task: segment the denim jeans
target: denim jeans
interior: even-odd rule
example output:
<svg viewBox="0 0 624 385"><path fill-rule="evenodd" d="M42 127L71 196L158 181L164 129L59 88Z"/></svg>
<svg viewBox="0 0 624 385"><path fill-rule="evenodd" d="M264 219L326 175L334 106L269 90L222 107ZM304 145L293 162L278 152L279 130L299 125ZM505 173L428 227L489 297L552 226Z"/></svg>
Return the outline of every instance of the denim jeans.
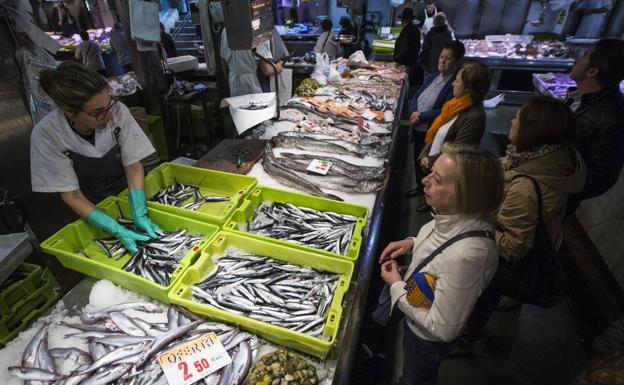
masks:
<svg viewBox="0 0 624 385"><path fill-rule="evenodd" d="M448 342L434 342L425 340L415 335L409 328L406 321L404 328L404 355L403 372L398 385L435 385L437 382L437 375L441 363L452 350L456 341Z"/></svg>

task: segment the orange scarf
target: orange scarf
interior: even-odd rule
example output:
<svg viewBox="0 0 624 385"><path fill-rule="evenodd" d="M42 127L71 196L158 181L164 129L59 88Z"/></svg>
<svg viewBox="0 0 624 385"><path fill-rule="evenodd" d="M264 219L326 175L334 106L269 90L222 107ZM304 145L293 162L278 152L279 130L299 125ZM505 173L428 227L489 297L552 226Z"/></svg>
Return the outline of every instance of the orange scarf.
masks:
<svg viewBox="0 0 624 385"><path fill-rule="evenodd" d="M427 145L431 145L439 128L452 119L458 114L474 105L474 103L468 94L465 95L454 97L445 103L442 108L441 113L433 122L426 133L425 142Z"/></svg>

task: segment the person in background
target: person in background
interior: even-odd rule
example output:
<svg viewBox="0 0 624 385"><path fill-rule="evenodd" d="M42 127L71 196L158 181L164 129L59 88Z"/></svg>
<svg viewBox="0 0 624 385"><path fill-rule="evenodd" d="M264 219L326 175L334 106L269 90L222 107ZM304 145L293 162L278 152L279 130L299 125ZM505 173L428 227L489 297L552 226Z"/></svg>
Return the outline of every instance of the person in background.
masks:
<svg viewBox="0 0 624 385"><path fill-rule="evenodd" d="M355 29L352 23L350 18L347 16L342 16L340 19L339 24L341 27L340 32L339 30L339 35L355 35L356 33Z"/></svg>
<svg viewBox="0 0 624 385"><path fill-rule="evenodd" d="M110 42L111 46L113 50L117 56L119 63L122 67L124 73L132 71L132 62L126 38L123 31L121 24L119 22L115 22L111 31Z"/></svg>
<svg viewBox="0 0 624 385"><path fill-rule="evenodd" d="M264 88L269 86L267 79L276 75L271 65L258 59L251 50L233 50L229 48L227 37L227 31L225 28L222 32L220 52L223 68L227 70L228 83L230 90L230 96L235 96L267 92ZM277 31L273 30L271 39L261 44L256 48L256 52L260 55L268 59L273 59L274 57L283 58L289 54L282 40ZM277 63L276 66L278 76L282 72L283 68L282 64ZM260 76L265 77L260 80Z"/></svg>
<svg viewBox="0 0 624 385"><path fill-rule="evenodd" d="M410 122L412 126L411 138L414 143L414 166L416 174L416 181L420 181L424 177L423 172L420 166L420 155L416 148L420 145L415 141L417 131L426 132L432 122L438 117L444 104L453 97L453 83L460 66L465 53L465 48L462 42L456 41L452 41L445 44L439 56L437 64L437 72L431 73L424 80L423 84L410 101L409 107L410 117ZM422 186L420 183L417 188L409 191L407 195L411 196L422 193Z"/></svg>
<svg viewBox="0 0 624 385"><path fill-rule="evenodd" d="M355 29L351 21L351 19L347 16L342 16L339 23L341 27L340 32L339 30L339 35L343 35L356 36L356 41L352 44L342 44L343 53L343 57L347 58L356 51L357 38L357 34Z"/></svg>
<svg viewBox="0 0 624 385"><path fill-rule="evenodd" d="M488 91L490 75L488 67L480 63L472 62L463 65L453 82L453 97L443 105L439 115L435 119L427 130L424 147L419 155L419 165L425 173L429 172L432 166L442 149L442 143L451 142L473 144L479 144L484 133L486 116L483 105L483 100ZM416 208L420 212L425 212L429 210L429 206L424 203Z"/></svg>
<svg viewBox="0 0 624 385"><path fill-rule="evenodd" d="M403 372L399 385L435 385L440 364L452 350L473 307L482 292L488 285L496 270L498 255L493 237L494 228L490 215L498 208L503 192L503 172L497 160L475 145L446 143L442 154L433 165L431 174L423 179L426 199L435 211L434 219L422 227L417 236L390 243L383 251L379 260L381 264L381 277L389 287L392 308L405 314L403 350L404 354ZM402 278L395 258L406 253L412 254L410 266ZM447 242L451 242L429 262L419 269L421 263ZM455 238L461 235L466 237L462 239Z"/></svg>
<svg viewBox="0 0 624 385"><path fill-rule="evenodd" d="M435 0L427 0L423 12L418 14L416 18L418 22L418 27L420 27L424 36L427 34L433 25L434 21L433 20L434 16L439 12Z"/></svg>
<svg viewBox="0 0 624 385"><path fill-rule="evenodd" d="M166 54L167 58L176 57L178 56L176 50L175 43L171 35L166 32L164 26L161 22L160 25L161 45L164 50Z"/></svg>
<svg viewBox="0 0 624 385"><path fill-rule="evenodd" d="M76 21L71 14L67 6L62 2L58 7L56 7L58 14L58 23L61 28L63 37L70 37L79 32L78 25L77 27Z"/></svg>
<svg viewBox="0 0 624 385"><path fill-rule="evenodd" d="M408 74L410 84L414 84L418 64L418 60L420 49L420 31L418 27L413 24L414 14L412 8L407 7L403 9L402 13L398 17L401 23L402 29L395 43L394 56L394 61L405 66Z"/></svg>
<svg viewBox="0 0 624 385"><path fill-rule="evenodd" d="M340 44L334 40L335 34L331 31L332 27L332 23L330 19L326 19L321 22L321 27L323 31L317 40L316 44L314 48L314 52L319 53L327 53L331 61L341 55L341 51Z"/></svg>
<svg viewBox="0 0 624 385"><path fill-rule="evenodd" d="M583 13L583 17L575 33L575 38L598 38L603 28L604 28L607 17L612 7L612 0L575 0L575 7Z"/></svg>
<svg viewBox="0 0 624 385"><path fill-rule="evenodd" d="M39 86L55 103L57 108L44 117L33 129L30 142L31 180L33 192L59 193L61 198L76 214L120 239L126 249L132 253L137 251L136 242L157 237L158 226L154 225L147 215L146 200L144 189L144 171L141 161L155 152L148 138L132 116L128 108L110 96L108 82L93 69L72 61L61 62L57 69L40 71ZM107 196L116 195L128 187L131 210L136 227L148 235L143 235L129 230L94 206Z"/></svg>
<svg viewBox="0 0 624 385"><path fill-rule="evenodd" d="M602 39L588 49L586 53L577 60L569 75L577 84L580 97L580 104L574 113L577 120L577 130L571 142L584 159L588 171L585 186L578 194L571 195L568 204L568 213L574 213L581 201L602 195L615 184L621 172L624 161L624 99L619 89L619 84L624 78L624 39Z"/></svg>
<svg viewBox="0 0 624 385"><path fill-rule="evenodd" d="M420 57L420 62L425 72L425 77L430 74L438 71L438 63L441 51L446 44L454 40L448 27L446 17L444 13L440 12L433 17L433 25L429 32L425 36Z"/></svg>
<svg viewBox="0 0 624 385"><path fill-rule="evenodd" d="M524 103L512 121L509 136L510 143L500 162L505 172L504 197L496 217L496 242L500 257L498 268L492 282L478 300L458 346L463 350L470 350L474 341L480 337L483 328L503 295L513 299L524 299L524 288L512 264L525 259L537 242L536 232L539 222L538 194L531 179L535 180L539 188L542 202L542 220L553 250L559 250L563 239L562 227L568 195L580 191L585 181L586 169L580 154L568 142L574 133L575 120L571 111L564 103L550 97L536 96ZM551 277L554 283L558 277Z"/></svg>
<svg viewBox="0 0 624 385"><path fill-rule="evenodd" d="M82 40L82 42L76 47L74 58L84 65L93 69L103 76L106 76L106 70L102 55L102 51L100 46L97 42L90 40L90 36L86 30L80 30L79 34Z"/></svg>
<svg viewBox="0 0 624 385"><path fill-rule="evenodd" d="M300 0L297 9L297 13L298 17L297 18L299 23L311 23L312 19L310 11L310 7L309 0Z"/></svg>

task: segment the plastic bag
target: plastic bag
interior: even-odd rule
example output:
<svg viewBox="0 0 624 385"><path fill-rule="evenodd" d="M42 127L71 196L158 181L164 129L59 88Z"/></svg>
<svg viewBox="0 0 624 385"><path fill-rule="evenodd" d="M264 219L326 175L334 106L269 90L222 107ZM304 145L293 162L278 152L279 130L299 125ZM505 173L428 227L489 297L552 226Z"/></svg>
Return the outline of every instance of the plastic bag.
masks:
<svg viewBox="0 0 624 385"><path fill-rule="evenodd" d="M328 83L338 84L342 83L342 77L338 71L337 70L337 69L332 66L328 66L325 70L325 75Z"/></svg>
<svg viewBox="0 0 624 385"><path fill-rule="evenodd" d="M348 61L351 62L359 62L364 64L368 64L368 60L367 62L366 57L364 54L362 50L358 50L351 55L349 56Z"/></svg>
<svg viewBox="0 0 624 385"><path fill-rule="evenodd" d="M325 86L327 83L327 78L326 69L331 68L329 62L329 56L325 53L316 53L316 62L314 70L311 76L311 78L317 81L321 86Z"/></svg>

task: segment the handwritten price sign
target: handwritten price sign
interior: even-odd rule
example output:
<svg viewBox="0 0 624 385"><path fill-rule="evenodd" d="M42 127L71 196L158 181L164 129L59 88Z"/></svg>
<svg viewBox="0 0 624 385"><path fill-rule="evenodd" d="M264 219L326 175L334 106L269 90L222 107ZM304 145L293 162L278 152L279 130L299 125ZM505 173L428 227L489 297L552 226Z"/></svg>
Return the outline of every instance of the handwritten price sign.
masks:
<svg viewBox="0 0 624 385"><path fill-rule="evenodd" d="M188 385L198 381L232 362L231 358L219 340L215 333L210 332L161 354L158 359L162 369L170 385Z"/></svg>

